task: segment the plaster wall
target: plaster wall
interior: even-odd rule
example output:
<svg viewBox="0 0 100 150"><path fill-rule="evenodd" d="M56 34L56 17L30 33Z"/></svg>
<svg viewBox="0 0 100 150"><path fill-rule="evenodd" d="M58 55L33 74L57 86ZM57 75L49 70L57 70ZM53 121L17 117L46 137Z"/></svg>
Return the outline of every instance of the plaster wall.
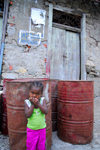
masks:
<svg viewBox="0 0 100 150"><path fill-rule="evenodd" d="M30 31L29 30L29 22L31 14L31 8L37 7L41 9L45 9L41 0L36 4L35 1L27 0L16 0L18 1L13 1L13 5L9 7L9 14L7 26L7 32L5 42L5 47L3 60L2 79L5 78L29 78L33 77L40 78L38 77L44 78L46 75L45 60L47 52L47 49L45 45L47 44L47 18L46 21L45 30L45 34L40 45L35 47L31 46L31 47L28 51L28 48L29 47L18 44L18 35L20 30Z"/></svg>

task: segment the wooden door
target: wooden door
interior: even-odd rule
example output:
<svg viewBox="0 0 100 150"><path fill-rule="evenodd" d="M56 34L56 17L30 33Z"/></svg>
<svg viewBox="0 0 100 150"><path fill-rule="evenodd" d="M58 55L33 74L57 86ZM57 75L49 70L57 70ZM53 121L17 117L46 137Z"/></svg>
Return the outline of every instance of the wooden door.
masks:
<svg viewBox="0 0 100 150"><path fill-rule="evenodd" d="M50 78L52 79L69 80L79 80L80 76L80 46L79 33L76 33L72 32L57 28L53 27L52 30L52 31L51 54L50 72Z"/></svg>

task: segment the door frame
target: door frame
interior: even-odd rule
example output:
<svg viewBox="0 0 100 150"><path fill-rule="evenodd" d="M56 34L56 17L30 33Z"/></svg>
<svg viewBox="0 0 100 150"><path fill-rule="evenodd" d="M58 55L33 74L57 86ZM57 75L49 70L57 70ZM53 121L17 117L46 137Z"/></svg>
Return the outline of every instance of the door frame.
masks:
<svg viewBox="0 0 100 150"><path fill-rule="evenodd" d="M59 27L64 29L64 28L70 31L72 31L80 33L80 56L81 54L80 59L80 68L81 80L86 80L86 66L85 68L86 60L86 14L84 12L80 11L76 11L76 10L65 7L63 7L56 5L51 4L53 3L46 3L48 2L44 3L49 6L49 13L48 28L48 62L50 66L51 53L52 49L51 47L52 43L51 44L52 34L52 27L55 26L59 26L55 23L53 23L53 9L54 9L65 12L69 14L71 14L81 16L81 29L76 28L67 26L61 25ZM49 77L50 79L50 75L49 73Z"/></svg>

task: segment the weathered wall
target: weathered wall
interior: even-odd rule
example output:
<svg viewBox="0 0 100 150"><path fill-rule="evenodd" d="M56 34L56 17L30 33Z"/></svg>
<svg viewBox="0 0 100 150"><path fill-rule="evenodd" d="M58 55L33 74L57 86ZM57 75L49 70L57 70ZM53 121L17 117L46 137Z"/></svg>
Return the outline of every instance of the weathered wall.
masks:
<svg viewBox="0 0 100 150"><path fill-rule="evenodd" d="M47 48L45 48L44 44L47 44L47 40L48 34L47 36L48 26L48 11L46 14L46 18L45 35L44 39L42 41L41 45L36 48L32 47L30 49L28 53L27 51L27 47L18 45L18 34L20 29L28 30L29 28L29 20L31 9L31 7L37 7L48 10L48 7L44 6L42 2L42 0L37 0L39 4L35 5L34 1L28 0L18 0L13 2L13 4L10 8L9 13L9 17L7 27L7 34L5 42L5 46L3 63L2 78L15 78L42 77L46 77L46 69L44 59L46 56L47 52ZM75 0L74 2L67 0L55 0L55 2L53 1L54 6L56 4L61 5L65 7L73 8L78 10L82 10L87 13L88 13L86 20L86 40L87 44L86 47L86 62L87 80L94 80L95 82L95 96L100 96L100 67L100 58L99 60L100 52L100 12L97 11L100 10L100 8L93 6L89 4L85 4L80 1L80 2ZM16 25L11 25L10 23L14 23Z"/></svg>
<svg viewBox="0 0 100 150"><path fill-rule="evenodd" d="M46 22L45 31L45 36L40 46L37 46L35 49L32 45L28 52L28 48L26 46L22 46L18 44L18 35L20 30L24 30L28 31L29 29L29 20L31 13L31 8L33 7L37 7L37 5L39 6L38 7L43 9L42 1L40 0L39 5L37 4L34 3L34 1L28 0L20 0L16 1L13 1L13 5L9 8L9 15L7 27L7 33L5 43L5 48L4 52L3 63L2 78L19 78L40 77L42 78L45 77L45 63L44 58L45 60L47 48L43 45L46 44L47 44L47 24Z"/></svg>
<svg viewBox="0 0 100 150"><path fill-rule="evenodd" d="M100 14L95 17L88 17L87 20L87 40L86 38L87 42L87 55L86 59L87 59L86 63L87 77L88 80L92 80L90 79L94 80L95 85L94 83L95 96L97 96L95 97L100 96Z"/></svg>

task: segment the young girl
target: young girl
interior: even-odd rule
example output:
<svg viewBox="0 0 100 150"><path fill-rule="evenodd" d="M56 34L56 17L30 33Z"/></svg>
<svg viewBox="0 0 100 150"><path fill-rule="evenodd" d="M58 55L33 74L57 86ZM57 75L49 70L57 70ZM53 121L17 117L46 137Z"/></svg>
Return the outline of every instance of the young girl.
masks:
<svg viewBox="0 0 100 150"><path fill-rule="evenodd" d="M42 96L43 88L43 84L40 82L37 81L33 82L33 83L30 88L29 95L29 101L27 98L25 101L25 114L28 119L27 128L27 139L26 144L27 150L46 150L45 146L46 136L46 128L45 117L45 113L46 115L48 111L45 98L43 97Z"/></svg>

